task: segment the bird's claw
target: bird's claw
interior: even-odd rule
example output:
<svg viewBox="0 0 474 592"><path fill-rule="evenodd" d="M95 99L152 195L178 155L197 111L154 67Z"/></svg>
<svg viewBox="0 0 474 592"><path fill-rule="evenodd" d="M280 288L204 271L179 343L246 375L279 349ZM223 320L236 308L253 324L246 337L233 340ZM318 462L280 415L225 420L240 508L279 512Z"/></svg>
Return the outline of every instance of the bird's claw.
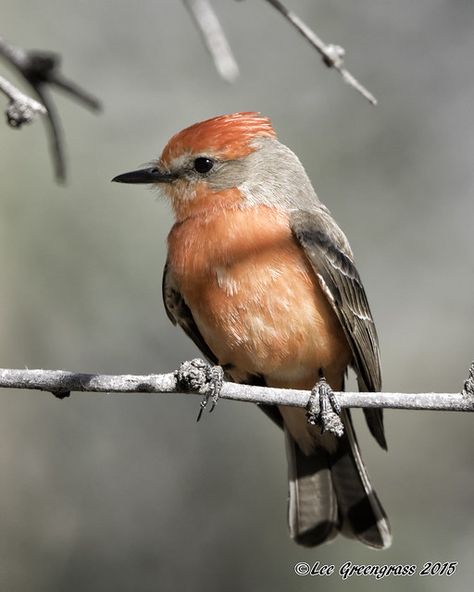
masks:
<svg viewBox="0 0 474 592"><path fill-rule="evenodd" d="M322 377L313 388L307 406L307 411L306 415L308 422L312 425L318 425L321 429L321 433L328 431L339 437L344 433L343 423L340 417L341 412L341 408L333 391L324 378Z"/></svg>
<svg viewBox="0 0 474 592"><path fill-rule="evenodd" d="M179 387L188 392L196 392L203 395L200 405L197 421L199 421L210 400L211 402L209 412L213 411L217 403L222 388L224 377L224 372L221 366L214 366L198 358L190 361L183 362L175 373L176 379Z"/></svg>
<svg viewBox="0 0 474 592"><path fill-rule="evenodd" d="M474 400L474 362L472 362L472 363L469 370L469 377L464 383L463 391L462 392L465 397Z"/></svg>

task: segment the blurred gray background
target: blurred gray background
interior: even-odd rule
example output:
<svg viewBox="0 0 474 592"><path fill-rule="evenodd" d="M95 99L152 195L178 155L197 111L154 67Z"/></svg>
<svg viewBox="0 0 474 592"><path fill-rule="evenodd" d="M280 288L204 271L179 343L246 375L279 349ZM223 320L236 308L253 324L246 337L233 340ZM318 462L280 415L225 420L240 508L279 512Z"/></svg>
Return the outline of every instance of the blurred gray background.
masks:
<svg viewBox="0 0 474 592"><path fill-rule="evenodd" d="M233 87L220 80L185 9L178 1L3 0L1 34L19 46L55 50L63 56L64 72L98 96L106 106L97 117L56 93L66 135L70 179L65 187L55 185L42 121L17 131L0 124L0 327L1 367L58 368L87 372L138 373L169 371L198 353L185 336L168 322L160 299L166 235L173 221L168 205L143 188L110 184L111 178L157 156L171 134L198 120L237 110L258 110L270 116L281 139L300 156L321 197L350 238L380 333L385 391L459 391L474 353L473 159L474 147L474 4L468 0L370 1L286 0L325 40L342 44L348 52L347 66L381 101L375 109L322 65L316 52L264 1L214 1L239 63L242 75ZM181 396L75 395L62 402L45 393L0 391L0 588L2 592L109 590L338 590L341 578L298 578L293 572L294 562L418 564L428 561L460 561L453 578L352 578L345 586L358 590L470 590L474 573L472 558L474 484L472 418L467 414L387 411L388 454L378 450L360 421L359 433L369 471L391 519L395 543L390 550L378 553L345 539L309 551L295 546L288 538L286 522L286 465L282 434L252 405L223 402L197 426L198 399ZM15 79L3 63L0 71Z"/></svg>

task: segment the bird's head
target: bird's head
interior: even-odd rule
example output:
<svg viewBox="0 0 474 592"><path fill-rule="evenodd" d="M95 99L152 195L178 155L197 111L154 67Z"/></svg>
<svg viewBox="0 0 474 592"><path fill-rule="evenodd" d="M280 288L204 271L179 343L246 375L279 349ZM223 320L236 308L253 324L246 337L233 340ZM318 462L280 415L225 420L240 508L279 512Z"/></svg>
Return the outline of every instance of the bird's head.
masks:
<svg viewBox="0 0 474 592"><path fill-rule="evenodd" d="M220 116L195 124L175 134L166 145L159 159L150 163L148 167L116 176L113 182L150 184L158 187L170 199L178 221L207 210L238 205L255 205L262 203L284 207L292 203L303 194L314 202L317 198L301 164L293 152L279 142L269 119L255 112L244 112Z"/></svg>

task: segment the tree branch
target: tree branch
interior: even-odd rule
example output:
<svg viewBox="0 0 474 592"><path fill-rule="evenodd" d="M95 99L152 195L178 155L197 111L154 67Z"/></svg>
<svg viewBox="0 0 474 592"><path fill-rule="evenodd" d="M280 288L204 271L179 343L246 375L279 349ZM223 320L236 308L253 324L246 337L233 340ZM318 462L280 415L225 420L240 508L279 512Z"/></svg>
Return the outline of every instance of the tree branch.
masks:
<svg viewBox="0 0 474 592"><path fill-rule="evenodd" d="M182 0L191 14L204 40L218 71L223 78L230 82L234 81L238 74L238 67L222 28L209 0ZM288 20L299 32L321 55L325 65L338 71L341 75L344 81L355 89L371 103L376 106L377 101L373 94L358 81L343 65L343 59L345 55L345 49L338 45L325 43L303 20L290 10L279 0L265 0Z"/></svg>
<svg viewBox="0 0 474 592"><path fill-rule="evenodd" d="M46 114L46 109L42 104L23 93L5 78L0 75L0 91L9 98L9 102L5 112L8 124L12 127L19 128L25 123L29 123L35 119L38 114Z"/></svg>
<svg viewBox="0 0 474 592"><path fill-rule="evenodd" d="M54 105L47 92L48 87L55 86L61 89L90 109L96 111L100 110L101 106L97 99L71 81L67 80L60 71L60 56L51 52L27 50L12 45L0 36L0 55L16 68L23 77L30 85L44 104L43 112L47 113L50 135L50 143L56 176L59 181L65 181L66 171L64 153L60 123ZM10 124L18 126L30 120L22 118L21 108L18 116L19 123L12 122L7 112L7 117ZM14 109L11 114L14 119L17 115Z"/></svg>
<svg viewBox="0 0 474 592"><path fill-rule="evenodd" d="M294 13L284 6L280 0L265 0L270 4L288 20L300 33L321 55L324 63L328 68L333 68L339 72L345 82L351 86L366 98L373 105L377 105L377 99L343 66L343 58L345 55L345 51L343 47L337 45L324 43L320 37L303 21Z"/></svg>
<svg viewBox="0 0 474 592"><path fill-rule="evenodd" d="M0 388L30 389L50 392L60 398L67 397L71 391L109 393L148 393L163 394L184 392L177 379L177 373L141 375L110 375L75 373L59 370L36 370L0 369ZM465 383L463 393L423 393L409 394L405 393L341 392L335 393L337 400L342 408L380 408L422 410L457 411L474 412L474 363L470 368L470 377ZM219 397L225 399L265 404L285 405L306 408L310 394L310 391L272 388L237 384L225 381ZM203 390L198 385L191 394L202 394Z"/></svg>
<svg viewBox="0 0 474 592"><path fill-rule="evenodd" d="M208 0L183 0L202 36L208 50L214 62L216 68L222 78L229 82L233 82L237 77L239 73L239 69L229 44L215 12Z"/></svg>

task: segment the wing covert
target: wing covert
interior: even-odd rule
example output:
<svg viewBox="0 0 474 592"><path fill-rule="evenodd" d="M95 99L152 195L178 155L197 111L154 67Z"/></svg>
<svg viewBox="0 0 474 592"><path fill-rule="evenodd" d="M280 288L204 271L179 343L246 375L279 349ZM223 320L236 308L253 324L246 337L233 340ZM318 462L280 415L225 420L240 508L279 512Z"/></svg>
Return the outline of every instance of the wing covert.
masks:
<svg viewBox="0 0 474 592"><path fill-rule="evenodd" d="M377 333L363 285L354 263L347 239L324 207L313 211L299 211L292 213L290 222L293 235L303 249L324 292L331 304L343 328L353 354L353 365L357 375L359 391L380 391L381 385L380 354ZM382 447L386 448L383 426L382 409L364 411L371 432Z"/></svg>

